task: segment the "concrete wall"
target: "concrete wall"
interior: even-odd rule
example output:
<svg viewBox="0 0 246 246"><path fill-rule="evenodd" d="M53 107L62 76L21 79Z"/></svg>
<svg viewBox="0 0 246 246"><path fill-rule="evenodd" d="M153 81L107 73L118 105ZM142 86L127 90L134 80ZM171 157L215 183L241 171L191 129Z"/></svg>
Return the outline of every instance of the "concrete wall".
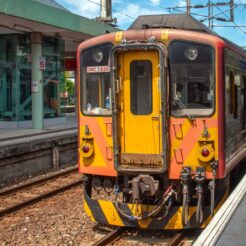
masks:
<svg viewBox="0 0 246 246"><path fill-rule="evenodd" d="M24 178L57 169L60 167L71 166L77 162L77 130L70 130L62 132L44 134L46 135L32 136L9 141L0 142L0 185L2 186Z"/></svg>

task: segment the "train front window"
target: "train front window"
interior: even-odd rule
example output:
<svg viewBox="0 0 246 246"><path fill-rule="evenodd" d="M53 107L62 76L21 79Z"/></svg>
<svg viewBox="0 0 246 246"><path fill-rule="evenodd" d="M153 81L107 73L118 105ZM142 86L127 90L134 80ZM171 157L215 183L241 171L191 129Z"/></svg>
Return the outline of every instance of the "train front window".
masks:
<svg viewBox="0 0 246 246"><path fill-rule="evenodd" d="M109 73L101 74L95 74L91 73L93 74L87 74L84 83L84 93L83 91L85 102L84 100L83 110L85 114L94 114L107 115L111 114L111 96L110 81L110 77Z"/></svg>
<svg viewBox="0 0 246 246"><path fill-rule="evenodd" d="M88 115L111 115L112 112L111 107L111 99L110 76L110 69L108 65L109 61L109 54L112 47L112 44L107 43L99 46L92 47L88 49L83 51L81 55L81 107L83 114Z"/></svg>
<svg viewBox="0 0 246 246"><path fill-rule="evenodd" d="M214 69L214 56L212 48L201 44L180 41L176 41L171 44L169 52L170 58L171 81L172 95L172 114L179 117L188 116L204 116L211 115L214 110L214 76L215 78Z"/></svg>

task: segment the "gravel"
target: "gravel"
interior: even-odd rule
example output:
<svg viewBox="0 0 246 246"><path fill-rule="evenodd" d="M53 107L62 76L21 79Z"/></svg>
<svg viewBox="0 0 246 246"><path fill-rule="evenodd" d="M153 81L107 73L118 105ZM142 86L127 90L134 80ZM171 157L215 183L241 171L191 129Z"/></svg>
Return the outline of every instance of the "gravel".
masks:
<svg viewBox="0 0 246 246"><path fill-rule="evenodd" d="M77 187L55 196L47 200L45 200L35 205L25 208L14 214L5 217L0 220L0 245L54 245L79 245L83 246L90 245L96 240L95 237L96 223L91 222L83 210L83 191L81 187Z"/></svg>
<svg viewBox="0 0 246 246"><path fill-rule="evenodd" d="M103 227L94 222L92 222L83 210L83 191L82 187L76 187L59 194L46 200L44 200L36 204L25 208L15 213L0 219L0 246L10 245L27 246L31 245L70 246L89 246L100 239L99 238L108 233L113 227ZM133 234L130 233L130 237L124 238L113 244L122 246L131 245L143 246L150 245L167 245L167 243L173 235L166 231L159 231L161 230L146 234L146 231Z"/></svg>

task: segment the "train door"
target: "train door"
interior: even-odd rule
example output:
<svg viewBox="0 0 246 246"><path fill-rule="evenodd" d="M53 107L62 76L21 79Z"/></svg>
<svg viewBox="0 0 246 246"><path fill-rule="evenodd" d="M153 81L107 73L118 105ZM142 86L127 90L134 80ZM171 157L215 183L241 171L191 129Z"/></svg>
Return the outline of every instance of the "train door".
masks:
<svg viewBox="0 0 246 246"><path fill-rule="evenodd" d="M130 164L132 167L133 165L150 166L156 164L161 164L162 160L160 155L161 151L161 126L160 103L161 92L159 78L159 61L158 51L139 51L123 52L119 54L120 80L120 94L118 98L120 107L121 108L119 116L120 125L118 129L120 133L121 158L120 163L124 165Z"/></svg>

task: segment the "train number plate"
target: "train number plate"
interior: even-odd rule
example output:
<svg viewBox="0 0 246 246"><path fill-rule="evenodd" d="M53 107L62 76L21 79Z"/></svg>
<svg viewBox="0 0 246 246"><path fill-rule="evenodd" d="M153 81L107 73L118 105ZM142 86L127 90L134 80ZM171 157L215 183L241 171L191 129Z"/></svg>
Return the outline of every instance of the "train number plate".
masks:
<svg viewBox="0 0 246 246"><path fill-rule="evenodd" d="M121 156L121 164L131 164L139 165L160 166L161 166L163 162L162 158L163 159L161 155L157 154L138 154L122 153Z"/></svg>
<svg viewBox="0 0 246 246"><path fill-rule="evenodd" d="M88 66L87 69L87 73L103 73L110 72L110 67L108 66Z"/></svg>

